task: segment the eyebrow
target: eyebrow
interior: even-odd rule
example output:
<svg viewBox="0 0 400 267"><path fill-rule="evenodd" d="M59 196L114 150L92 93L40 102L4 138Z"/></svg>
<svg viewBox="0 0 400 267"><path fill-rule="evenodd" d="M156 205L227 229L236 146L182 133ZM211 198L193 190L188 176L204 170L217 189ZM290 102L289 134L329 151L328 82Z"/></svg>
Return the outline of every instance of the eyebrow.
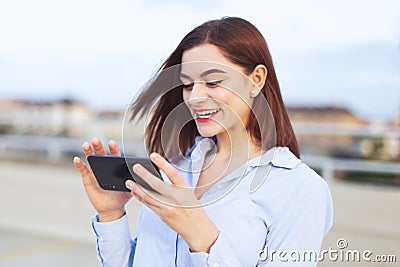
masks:
<svg viewBox="0 0 400 267"><path fill-rule="evenodd" d="M200 78L201 76L202 78L210 74L215 73L226 73L225 71L218 69L210 69L208 70L207 70L200 74ZM191 79L191 77L183 73L182 74L181 72L180 77L182 77L186 78Z"/></svg>

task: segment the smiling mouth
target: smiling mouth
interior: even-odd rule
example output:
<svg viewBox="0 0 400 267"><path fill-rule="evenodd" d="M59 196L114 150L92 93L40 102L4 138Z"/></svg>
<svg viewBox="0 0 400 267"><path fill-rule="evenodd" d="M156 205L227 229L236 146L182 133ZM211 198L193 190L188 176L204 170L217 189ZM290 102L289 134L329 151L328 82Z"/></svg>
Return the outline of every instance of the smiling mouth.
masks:
<svg viewBox="0 0 400 267"><path fill-rule="evenodd" d="M208 119L210 118L215 114L221 110L219 109L212 109L210 110L196 111L195 113L197 117L197 118L204 119Z"/></svg>

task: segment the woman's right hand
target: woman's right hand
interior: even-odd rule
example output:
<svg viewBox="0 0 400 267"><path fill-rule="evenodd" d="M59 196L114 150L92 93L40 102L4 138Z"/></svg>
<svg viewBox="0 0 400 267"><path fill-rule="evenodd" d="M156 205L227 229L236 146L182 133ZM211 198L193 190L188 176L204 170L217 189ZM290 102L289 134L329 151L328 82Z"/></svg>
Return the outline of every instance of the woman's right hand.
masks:
<svg viewBox="0 0 400 267"><path fill-rule="evenodd" d="M132 196L130 193L104 190L100 187L93 173L83 162L79 157L75 157L73 161L75 166L80 173L85 190L88 197L93 206L97 210L100 222L106 222L116 220L122 217L125 213L125 206L126 204ZM83 150L86 157L92 154L103 155L107 155L100 140L93 137L91 146L87 141L82 146ZM108 145L111 155L120 156L120 152L118 146L114 141L110 141Z"/></svg>

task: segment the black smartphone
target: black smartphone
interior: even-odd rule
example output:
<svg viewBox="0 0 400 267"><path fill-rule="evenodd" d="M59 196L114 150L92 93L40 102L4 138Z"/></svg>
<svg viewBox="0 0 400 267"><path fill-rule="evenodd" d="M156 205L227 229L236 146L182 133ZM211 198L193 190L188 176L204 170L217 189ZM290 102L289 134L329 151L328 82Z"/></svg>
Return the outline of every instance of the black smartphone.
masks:
<svg viewBox="0 0 400 267"><path fill-rule="evenodd" d="M132 180L144 188L156 192L146 182L133 172L132 167L136 164L140 164L153 174L162 180L159 169L152 163L150 159L146 158L133 157L115 156L89 155L87 158L89 164L101 188L105 190L129 192L131 191L125 186L125 181L128 179Z"/></svg>

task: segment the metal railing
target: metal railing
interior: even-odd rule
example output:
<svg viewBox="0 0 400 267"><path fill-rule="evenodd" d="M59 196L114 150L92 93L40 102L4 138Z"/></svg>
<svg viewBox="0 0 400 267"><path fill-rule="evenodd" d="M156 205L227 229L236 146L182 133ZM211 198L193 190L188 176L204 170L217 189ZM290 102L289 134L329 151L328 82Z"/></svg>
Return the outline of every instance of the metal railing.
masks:
<svg viewBox="0 0 400 267"><path fill-rule="evenodd" d="M0 135L0 158L6 158L48 161L49 162L59 162L65 159L66 156L79 155L83 154L81 147L85 139L83 138L78 138L58 136L23 135ZM120 147L121 151L133 156L141 156L145 155L145 149L143 141L132 141L124 142L124 146L122 148L122 142L117 140Z"/></svg>
<svg viewBox="0 0 400 267"><path fill-rule="evenodd" d="M334 178L335 171L352 171L370 173L393 174L400 174L400 163L396 162L369 160L336 158L330 157L310 155L303 155L301 159L311 167L321 170L321 176L328 182L332 181L335 177Z"/></svg>
<svg viewBox="0 0 400 267"><path fill-rule="evenodd" d="M78 138L51 136L27 135L0 135L0 158L15 158L33 160L38 160L52 162L59 162L72 155L82 155L81 145L84 140L83 138ZM351 171L390 174L400 174L400 163L395 162L341 158L337 158L315 155L302 155L302 160L311 167L321 170L321 174L328 182L335 178L334 175L336 170L347 171ZM121 146L121 150L127 155L140 156L144 156L146 153L143 141L130 141L125 143L122 149L122 142L117 140L117 143Z"/></svg>

